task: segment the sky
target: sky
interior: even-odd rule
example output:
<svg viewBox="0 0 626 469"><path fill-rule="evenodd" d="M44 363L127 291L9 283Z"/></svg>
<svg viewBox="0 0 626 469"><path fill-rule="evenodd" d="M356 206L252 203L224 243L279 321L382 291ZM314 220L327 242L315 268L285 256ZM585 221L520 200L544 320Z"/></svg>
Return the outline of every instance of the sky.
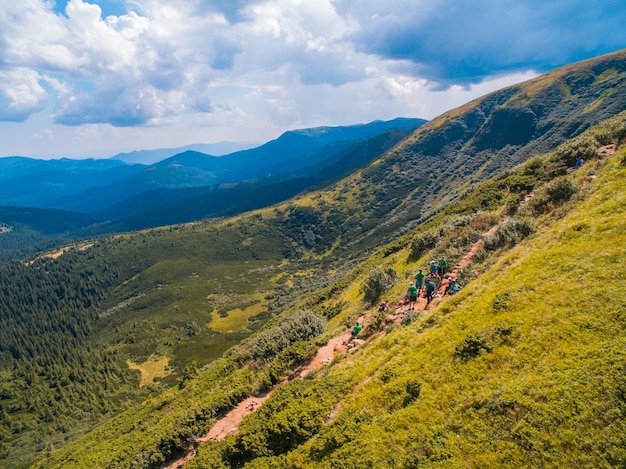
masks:
<svg viewBox="0 0 626 469"><path fill-rule="evenodd" d="M620 0L131 0L0 0L0 157L17 155L38 158L100 158L134 150L181 147L189 144L227 141L262 144L291 129L355 124L404 117L430 119L484 94L534 77L566 64L626 48L626 1Z"/></svg>

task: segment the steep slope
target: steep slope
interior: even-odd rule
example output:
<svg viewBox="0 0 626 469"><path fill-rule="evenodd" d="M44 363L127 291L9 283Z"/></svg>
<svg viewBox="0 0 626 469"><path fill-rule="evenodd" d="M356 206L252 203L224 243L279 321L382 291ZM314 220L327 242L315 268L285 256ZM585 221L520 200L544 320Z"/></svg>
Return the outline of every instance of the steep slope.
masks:
<svg viewBox="0 0 626 469"><path fill-rule="evenodd" d="M347 196L364 210L360 215L345 214L348 224L342 225L342 245L355 243L361 249L373 248L383 239L389 240L399 231L407 230L438 211L476 184L520 163L532 156L550 151L567 139L626 108L626 49L618 52L561 68L541 77L490 94L440 116L421 127L402 144L340 186L331 200L327 198L327 208L341 212ZM334 238L328 239L321 235L318 243L338 246Z"/></svg>
<svg viewBox="0 0 626 469"><path fill-rule="evenodd" d="M61 257L44 256L1 267L0 276L9 299L0 305L3 322L0 359L2 365L0 451L10 467L30 462L34 450L52 454L51 467L61 461L68 467L153 467L185 450L191 435L206 430L222 412L244 399L281 382L295 366L313 355L317 347L309 337L318 335L325 320L330 320L322 338L338 336L365 311L369 320L363 337L377 333L384 322L364 299L360 287L366 283L387 288L391 281L390 298L399 297L423 254L444 255L452 262L458 261L475 240L514 211L530 190L536 192L529 205L534 219L578 192L566 173L579 155L594 156L600 146L623 139L623 115L616 128L610 126L560 149L552 160L534 159L517 172L504 173L473 188L468 183L476 169L476 180L484 178L485 166L472 168L459 184L423 185L436 176L420 169L421 159L437 162L421 153L420 132L406 145L398 145L383 157L325 190L305 193L288 202L237 217L100 238L89 244L70 247ZM349 376L313 389L311 408L318 412L307 425L292 426L286 412L275 424L271 451L263 441L224 442L230 453L211 447L210 453L238 464L261 455L279 459L311 438L341 395L350 392L355 384ZM488 263L497 260L490 253L531 232L527 219L504 223L482 254ZM106 415L113 415L149 394L154 398L111 421L86 439L53 453ZM318 383L307 380L277 393L275 398L301 395ZM512 163L505 153L491 159L489 166L506 168ZM600 90L595 82L577 93L588 101ZM621 72L608 73L616 90L623 86ZM624 64L613 56L602 59L615 71ZM468 106L470 112L482 107L492 96ZM619 93L603 104L605 109L622 98ZM464 272L464 285L479 272ZM460 109L453 114L458 121L469 114ZM563 113L564 122L576 115L574 109ZM436 193L432 205L417 203ZM402 157L411 165L392 166ZM570 104L550 103L553 110ZM77 362L89 365L76 373ZM581 70L599 64L580 63ZM530 91L534 81L519 87ZM455 162L453 153L442 153ZM280 446L285 440L296 446ZM411 177L420 184L408 184Z"/></svg>
<svg viewBox="0 0 626 469"><path fill-rule="evenodd" d="M486 182L437 217L390 246L385 246L336 284L305 298L278 321L175 389L136 407L43 461L40 467L157 467L192 443L235 403L275 386L271 396L242 422L237 431L223 440L202 442L187 467L406 467L425 466L530 467L615 467L626 463L624 418L625 316L626 297L621 285L625 269L626 244L625 191L626 153L623 148L607 159L601 159L600 142L626 140L626 114L500 179ZM399 298L417 269L435 257L460 258L459 250L481 238L474 233L490 231L492 225L498 228L483 240L472 267L459 274L465 287L455 297L443 298L424 314L406 314L402 324L387 324L375 305L363 303L362 289L382 267L397 274L385 296ZM345 331L360 316L364 317L363 339L306 380L283 380L294 367L315 355L316 346ZM492 200L491 213L476 213L473 208L492 198L495 186L511 188L535 179L535 195L525 205L512 207L506 198ZM421 242L434 226L438 237L426 251ZM322 315L330 320L319 340L301 341L319 334ZM568 161L585 155L587 162L575 171ZM551 173L570 168L555 179Z"/></svg>

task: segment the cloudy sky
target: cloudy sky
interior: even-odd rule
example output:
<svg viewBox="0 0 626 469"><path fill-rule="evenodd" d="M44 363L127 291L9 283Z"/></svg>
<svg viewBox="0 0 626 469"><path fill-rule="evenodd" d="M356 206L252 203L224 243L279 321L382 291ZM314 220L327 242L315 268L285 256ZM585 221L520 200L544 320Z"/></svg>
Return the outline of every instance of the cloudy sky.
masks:
<svg viewBox="0 0 626 469"><path fill-rule="evenodd" d="M534 77L559 66L626 47L626 1L620 0L95 0L0 0L0 156L19 155L35 157L105 157L126 151L229 141L263 143L290 129L330 125L346 125L402 116L429 119L490 91Z"/></svg>

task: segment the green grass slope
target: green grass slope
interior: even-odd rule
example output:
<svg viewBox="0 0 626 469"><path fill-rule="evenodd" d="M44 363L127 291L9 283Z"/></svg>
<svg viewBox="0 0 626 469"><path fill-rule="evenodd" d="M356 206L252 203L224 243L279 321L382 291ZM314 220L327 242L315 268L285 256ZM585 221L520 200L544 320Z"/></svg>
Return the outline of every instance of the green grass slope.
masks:
<svg viewBox="0 0 626 469"><path fill-rule="evenodd" d="M322 190L303 193L275 206L234 217L99 238L39 257L0 266L2 285L0 359L0 463L14 468L51 453L54 461L78 460L75 467L157 466L187 448L189 435L204 432L229 406L274 386L315 352L315 346L346 328L365 312L369 322L363 336L374 336L383 330L384 321L362 297L364 284L399 298L415 269L429 258L444 255L454 265L492 226L498 229L482 244L473 267L462 272L463 285L480 276L503 251L542 228L540 220L550 221L597 180L581 183L569 171L578 156L595 159L600 146L624 140L623 116L563 145L551 157L538 156L604 118L626 108L626 51L556 70L550 79L544 77L492 94L434 120L371 164ZM265 442L237 442L219 457L235 466L262 456L282 457L316 435L338 397L347 393L355 383L340 380L325 387L323 405L299 434L282 433L278 427L297 428L277 421L269 451ZM480 137L492 125L494 138L499 135L497 120L509 111L516 116L521 107L538 119L505 119L507 129L532 135L528 142L515 138L508 144ZM323 333L306 323L282 328L288 315L301 314L329 322ZM75 439L102 420L111 424L98 429L98 441ZM518 203L532 191L536 195L521 209ZM278 387L276 396L289 396L289 387ZM133 404L148 397L154 398L138 408ZM469 339L480 352L481 340ZM90 448L84 456L78 456L82 447ZM419 385L412 383L412 396Z"/></svg>
<svg viewBox="0 0 626 469"><path fill-rule="evenodd" d="M539 229L537 235L500 258L458 296L443 301L428 318L379 338L329 372L327 380L351 377L355 388L339 402L341 410L335 421L321 428L317 436L285 458L284 467L479 467L621 467L626 461L626 434L624 393L626 297L623 287L626 250L626 193L622 182L626 172L615 158L590 186L591 196L555 224ZM407 399L411 383L422 391L414 401Z"/></svg>
<svg viewBox="0 0 626 469"><path fill-rule="evenodd" d="M545 156L537 158L494 181L488 181L425 224L372 255L327 288L310 293L259 332L201 370L190 370L182 384L116 416L93 432L48 455L35 467L158 467L184 453L194 435L203 435L226 411L246 397L270 390L271 396L258 411L245 418L236 433L221 441L203 442L187 467L348 467L620 467L626 464L626 379L624 260L626 256L626 153L621 145L614 156L599 158L598 146L625 141L626 117L624 113ZM386 324L375 307L363 301L363 287L376 269L387 268L397 274L383 294L399 299L416 270L438 255L460 259L474 242L480 243L471 263L459 272L464 287L458 295L442 299L424 314L406 316L402 324ZM348 328L358 316L365 316L364 343L351 352L340 353L308 379L283 382L285 375L314 355L317 347ZM588 160L582 168L571 172L571 160L583 155ZM518 206L519 196L532 187L534 198ZM438 237L429 244L427 234L437 231ZM495 225L492 235L483 234Z"/></svg>

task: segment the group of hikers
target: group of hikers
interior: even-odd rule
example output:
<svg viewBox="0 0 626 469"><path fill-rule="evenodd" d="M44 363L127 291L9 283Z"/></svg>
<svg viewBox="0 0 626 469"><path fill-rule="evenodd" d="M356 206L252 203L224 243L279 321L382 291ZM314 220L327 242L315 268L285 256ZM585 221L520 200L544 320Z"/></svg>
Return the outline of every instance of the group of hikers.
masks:
<svg viewBox="0 0 626 469"><path fill-rule="evenodd" d="M427 309L434 297L439 297L439 286L445 279L446 285L443 295L452 295L458 292L461 287L451 275L446 276L447 261L442 257L436 262L431 259L427 274L421 268L415 276L415 282L411 282L408 288L403 301L400 302L399 306L408 304L410 311L415 310L417 299L423 291L426 299L426 304L425 309Z"/></svg>
<svg viewBox="0 0 626 469"><path fill-rule="evenodd" d="M456 294L461 288L458 282L449 274L446 278L447 270L446 272L447 263L446 259L442 257L437 262L431 260L426 274L421 268L415 276L415 282L411 281L403 299L398 303L397 307L399 308L408 304L408 310L411 311L415 310L417 300L422 292L426 300L425 311L435 297L439 297L439 287L443 280L446 282L442 296ZM358 321L351 331L351 338L355 338L362 329L362 325ZM389 305L387 300L383 300L379 306L379 311L389 311Z"/></svg>

